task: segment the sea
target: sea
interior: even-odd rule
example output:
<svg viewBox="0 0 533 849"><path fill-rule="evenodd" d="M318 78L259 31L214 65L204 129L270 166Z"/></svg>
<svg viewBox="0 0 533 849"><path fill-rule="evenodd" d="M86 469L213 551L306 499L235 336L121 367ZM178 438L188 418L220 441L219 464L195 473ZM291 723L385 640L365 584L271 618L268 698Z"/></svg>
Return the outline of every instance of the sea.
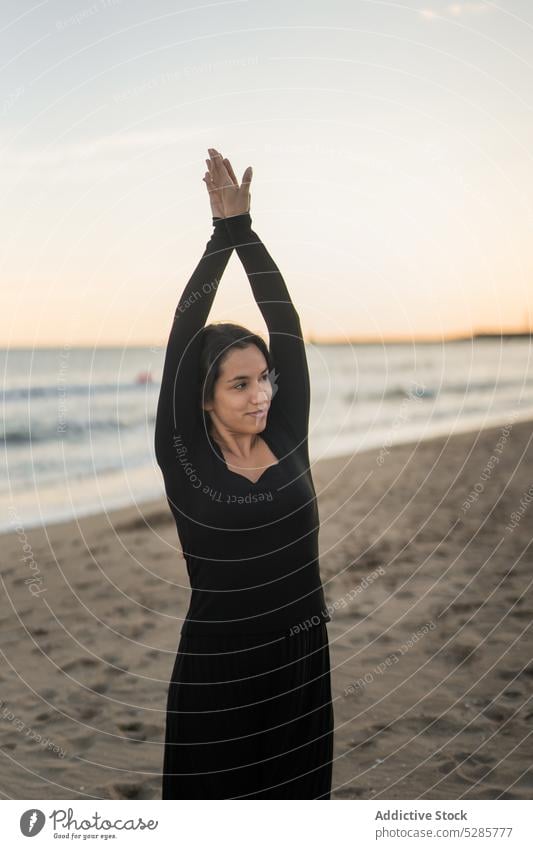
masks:
<svg viewBox="0 0 533 849"><path fill-rule="evenodd" d="M3 393L2 474L0 480L0 531L72 519L137 503L142 514L142 502L164 496L162 475L155 459L153 440L156 411L165 347L115 347L81 348L66 346L57 348L0 350ZM312 389L309 438L310 458L314 461L373 449L384 458L393 445L533 418L533 374L531 337L480 337L438 342L327 345L315 343L306 345Z"/></svg>

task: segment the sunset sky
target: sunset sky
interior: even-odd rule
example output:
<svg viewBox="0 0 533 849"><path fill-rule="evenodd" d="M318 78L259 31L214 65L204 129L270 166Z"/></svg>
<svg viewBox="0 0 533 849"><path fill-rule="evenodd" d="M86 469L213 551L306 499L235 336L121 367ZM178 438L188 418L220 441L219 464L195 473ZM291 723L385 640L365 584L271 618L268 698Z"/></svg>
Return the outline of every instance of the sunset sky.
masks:
<svg viewBox="0 0 533 849"><path fill-rule="evenodd" d="M231 159L239 179L248 164L254 167L251 202L253 225L281 269L301 318L304 334L317 340L440 338L486 330L521 331L533 322L533 5L530 0L449 3L444 0L290 0L208 2L157 0L3 0L0 15L0 83L2 324L0 346L161 344L166 341L176 303L211 234L211 211L203 179L208 146L214 146ZM265 328L237 255L228 266L208 320L234 320L264 334Z"/></svg>

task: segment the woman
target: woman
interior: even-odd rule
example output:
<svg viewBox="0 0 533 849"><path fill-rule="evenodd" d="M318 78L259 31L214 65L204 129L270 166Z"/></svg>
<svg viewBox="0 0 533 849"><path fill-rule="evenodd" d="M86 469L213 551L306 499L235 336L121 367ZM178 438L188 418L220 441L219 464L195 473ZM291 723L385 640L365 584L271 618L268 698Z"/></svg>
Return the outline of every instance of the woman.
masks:
<svg viewBox="0 0 533 849"><path fill-rule="evenodd" d="M181 799L263 798L330 799L333 735L329 648L326 621L330 621L319 573L318 550L319 519L308 454L309 377L299 318L277 266L251 226L249 190L253 169L247 168L240 187L229 161L212 148L204 180L210 197L214 229L206 249L180 298L167 347L156 419L155 450L187 566L192 592L190 605L183 625L168 694L162 797ZM270 350L259 336L234 323L205 324L222 274L234 248L245 268L255 298L269 330Z"/></svg>

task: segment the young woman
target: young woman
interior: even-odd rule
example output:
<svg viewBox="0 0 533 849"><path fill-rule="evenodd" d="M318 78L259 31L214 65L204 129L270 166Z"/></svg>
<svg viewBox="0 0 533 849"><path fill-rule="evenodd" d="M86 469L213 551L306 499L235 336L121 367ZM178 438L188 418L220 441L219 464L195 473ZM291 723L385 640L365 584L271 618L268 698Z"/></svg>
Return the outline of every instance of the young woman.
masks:
<svg viewBox="0 0 533 849"><path fill-rule="evenodd" d="M218 799L243 798L330 799L333 735L327 612L319 571L318 550L319 518L308 453L309 377L299 318L279 270L251 225L249 189L253 170L247 168L240 187L229 161L212 148L204 180L209 191L214 227L210 240L179 301L168 342L156 418L155 451L187 566L192 591L168 691L162 794L163 799ZM234 323L206 324L214 296L233 249L237 250L269 332L269 349L261 337Z"/></svg>

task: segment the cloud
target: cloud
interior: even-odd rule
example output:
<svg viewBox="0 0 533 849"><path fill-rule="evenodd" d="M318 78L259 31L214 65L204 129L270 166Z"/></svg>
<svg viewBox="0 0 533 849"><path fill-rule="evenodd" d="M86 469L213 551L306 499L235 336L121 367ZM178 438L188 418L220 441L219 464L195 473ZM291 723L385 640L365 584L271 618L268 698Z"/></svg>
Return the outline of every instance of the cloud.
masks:
<svg viewBox="0 0 533 849"><path fill-rule="evenodd" d="M17 184L24 180L63 180L71 182L82 182L106 173L111 176L115 173L117 165L126 162L125 154L146 151L156 151L162 147L177 146L202 135L202 128L191 127L186 130L178 130L171 128L140 132L130 131L67 143L61 143L40 147L34 147L24 150L4 147L0 168L0 175L8 182Z"/></svg>
<svg viewBox="0 0 533 849"><path fill-rule="evenodd" d="M490 11L494 11L494 7L484 2L475 2L472 0L464 0L464 2L458 2L446 3L446 5L432 8L425 8L420 11L421 16L427 19L438 19L446 16L455 18L483 14Z"/></svg>
<svg viewBox="0 0 533 849"><path fill-rule="evenodd" d="M11 162L30 167L41 165L47 165L69 161L83 161L91 158L122 153L126 150L131 150L158 147L165 145L177 144L189 139L198 134L199 130L195 128L187 131L170 129L163 129L154 131L117 133L83 141L52 145L45 148L34 148L24 151L10 151Z"/></svg>

